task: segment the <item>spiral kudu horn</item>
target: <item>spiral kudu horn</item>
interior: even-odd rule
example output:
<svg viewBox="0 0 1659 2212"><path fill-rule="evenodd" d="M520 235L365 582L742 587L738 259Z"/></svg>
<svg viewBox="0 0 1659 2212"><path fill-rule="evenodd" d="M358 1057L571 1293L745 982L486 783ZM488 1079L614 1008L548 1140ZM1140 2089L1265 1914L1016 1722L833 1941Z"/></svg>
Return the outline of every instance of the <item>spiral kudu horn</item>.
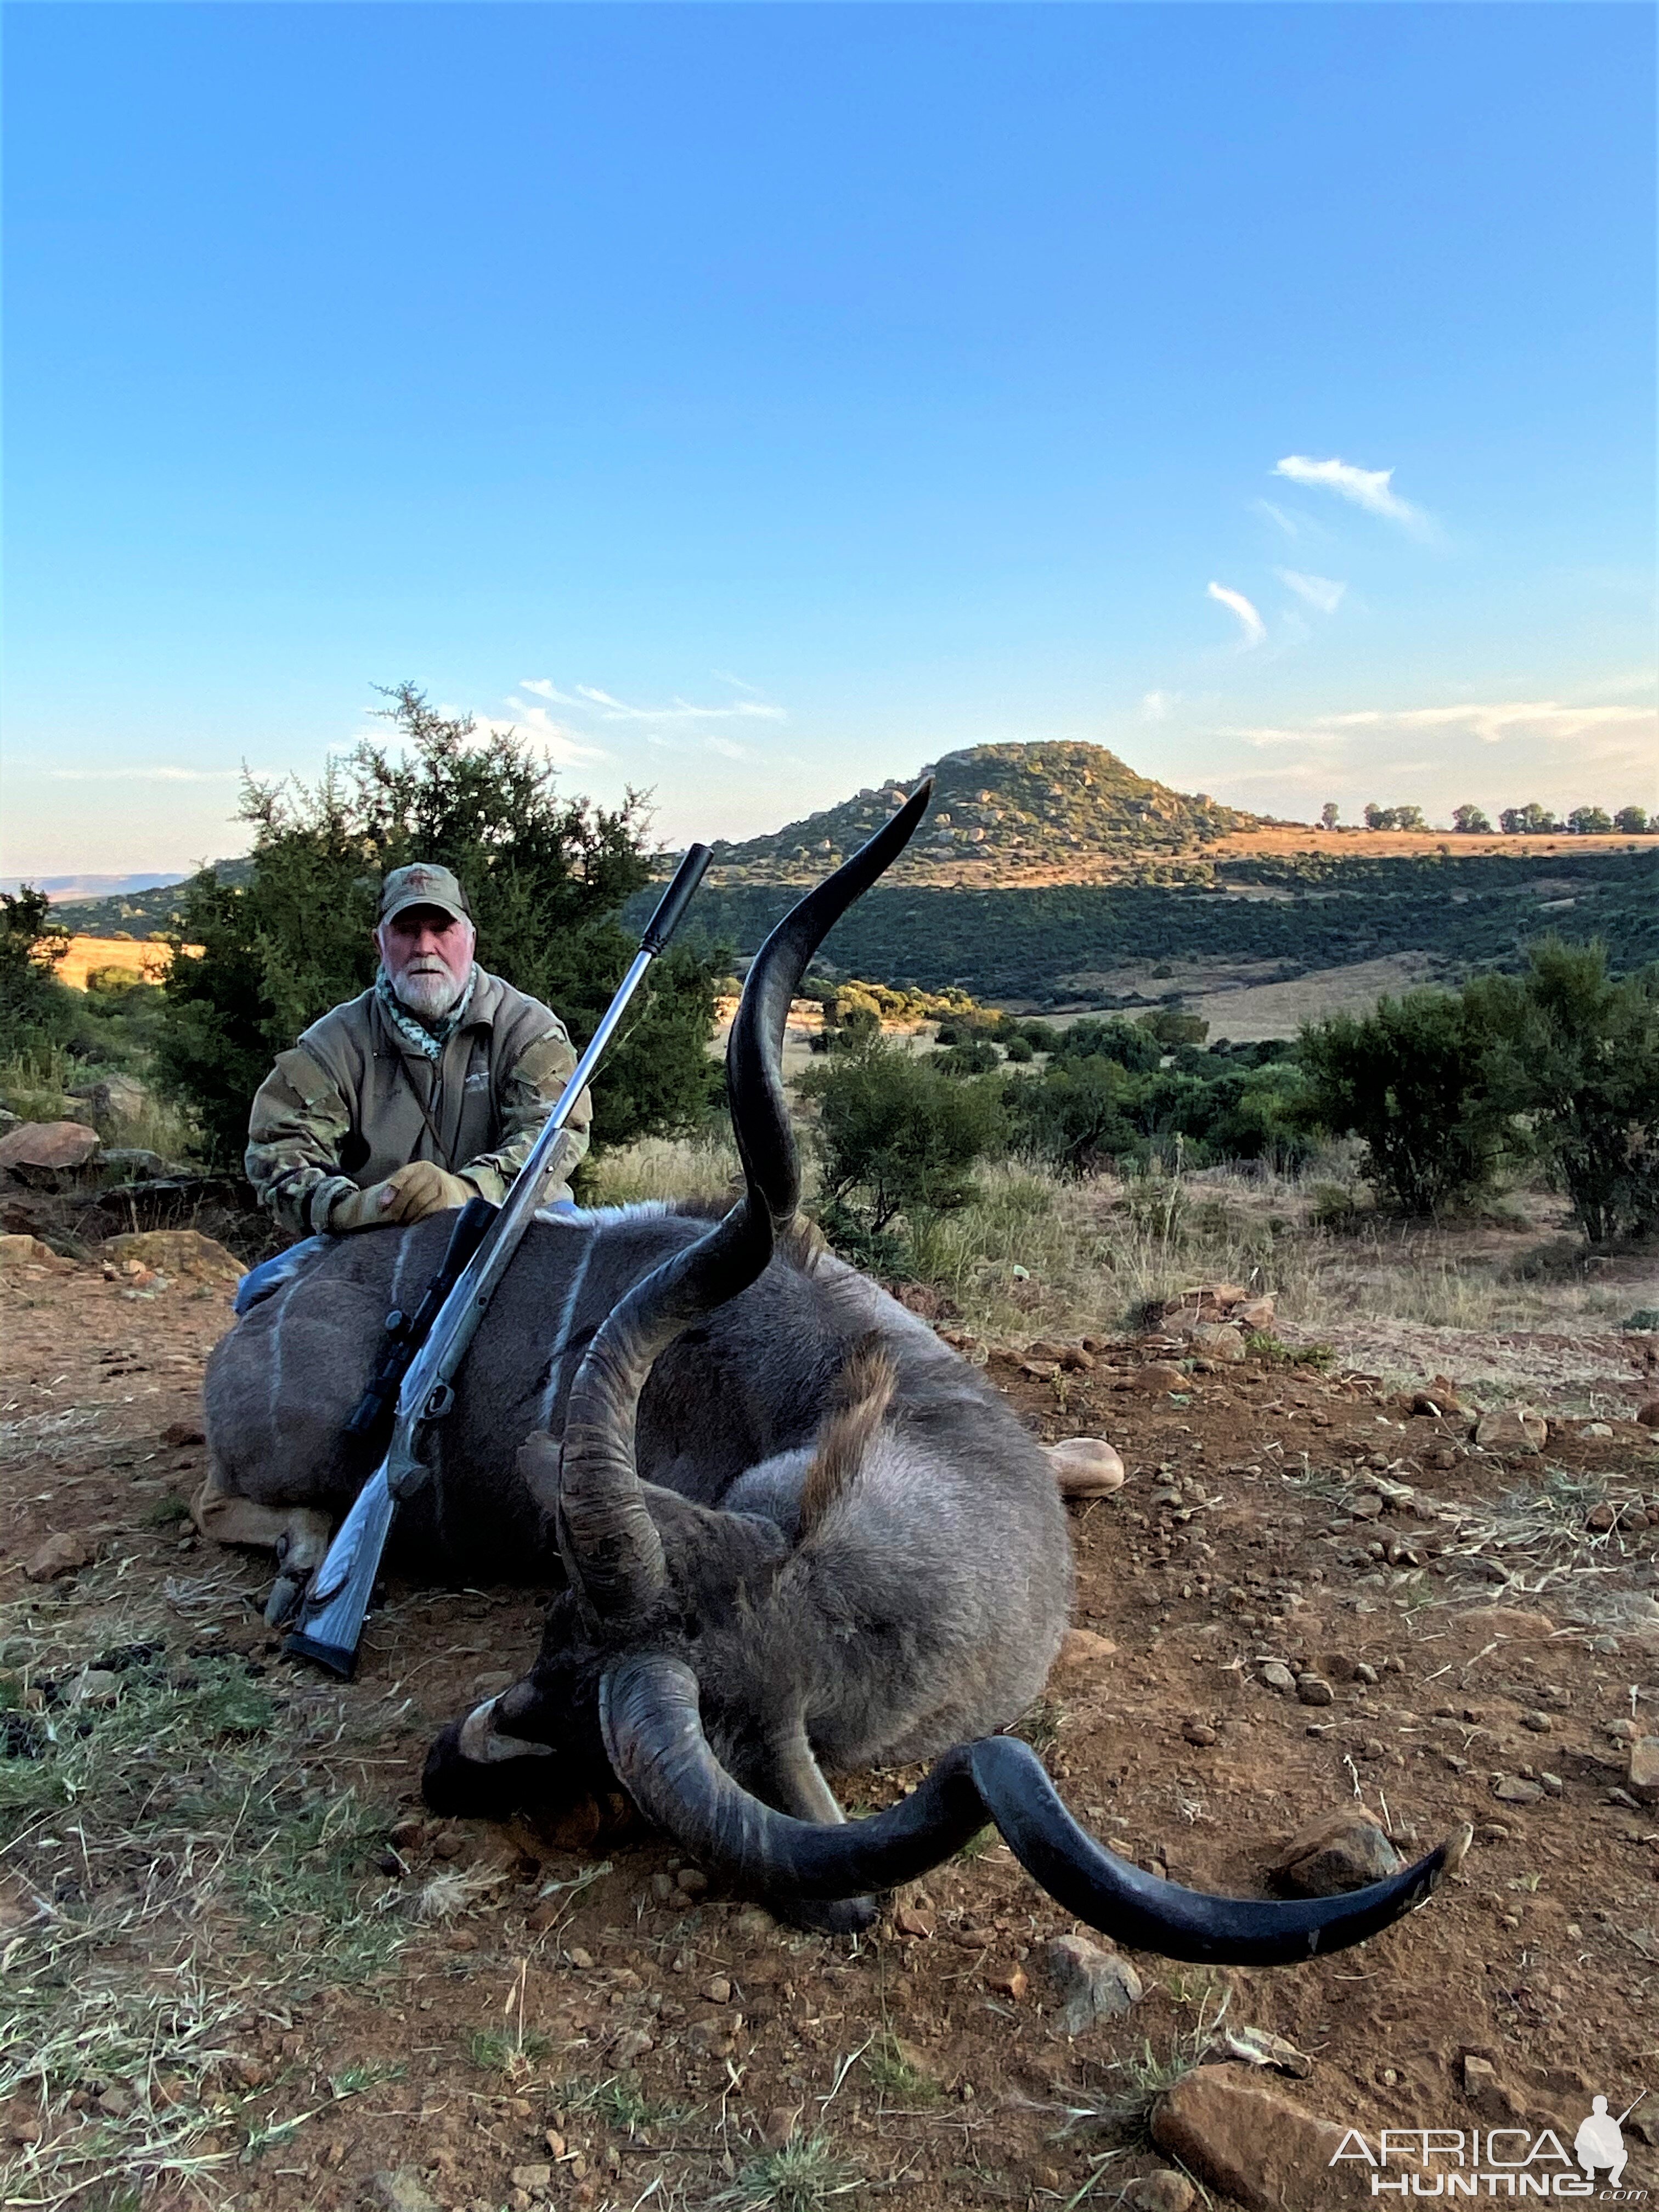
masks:
<svg viewBox="0 0 1659 2212"><path fill-rule="evenodd" d="M635 1462L635 1422L639 1397L655 1359L684 1329L756 1281L771 1258L775 1237L793 1223L799 1196L799 1166L782 1086L781 1053L789 1006L810 959L836 920L897 859L925 811L933 786L926 781L873 838L791 910L768 938L750 968L727 1046L727 1085L733 1128L746 1182L744 1196L710 1233L657 1268L611 1311L596 1334L572 1385L565 1425L556 1522L561 1552L572 1580L594 1613L617 1618L644 1610L661 1586L665 1571L661 1540L648 1513Z"/></svg>
<svg viewBox="0 0 1659 2212"><path fill-rule="evenodd" d="M1470 1838L1468 1827L1394 1879L1334 1898L1278 1902L1210 1896L1150 1875L1101 1847L1073 1820L1030 1747L1014 1737L992 1737L955 1747L937 1761L914 1794L887 1811L838 1826L805 1822L781 1814L741 1788L719 1760L702 1731L696 1678L683 1662L664 1654L642 1654L618 1662L601 1680L600 1721L612 1769L643 1812L739 1893L787 1905L890 1889L921 1876L958 1850L988 1820L994 1822L1028 1873L1069 1912L1123 1944L1180 1960L1236 1966L1285 1965L1364 1942L1421 1903L1461 1861Z"/></svg>

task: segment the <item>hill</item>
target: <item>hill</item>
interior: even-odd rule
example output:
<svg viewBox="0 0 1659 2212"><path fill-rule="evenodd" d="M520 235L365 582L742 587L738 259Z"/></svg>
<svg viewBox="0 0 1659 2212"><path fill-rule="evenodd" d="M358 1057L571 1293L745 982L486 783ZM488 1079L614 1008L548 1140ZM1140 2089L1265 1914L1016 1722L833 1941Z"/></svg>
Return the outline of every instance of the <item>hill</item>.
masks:
<svg viewBox="0 0 1659 2212"><path fill-rule="evenodd" d="M140 938L173 928L182 914L182 894L188 878L178 878L149 888L94 898L52 899L52 921L73 933L106 938L124 933ZM246 856L211 863L222 881L232 884L246 884L252 878L252 860Z"/></svg>
<svg viewBox="0 0 1659 2212"><path fill-rule="evenodd" d="M1550 854L1429 854L1414 857L1249 860L1218 866L1201 881L965 886L883 882L836 924L816 966L821 974L939 991L957 987L983 1001L1050 1010L1171 1002L1212 989L1218 966L1233 988L1415 955L1447 980L1482 968L1518 968L1528 941L1549 933L1601 939L1621 972L1659 957L1659 848L1648 840L1645 849ZM787 885L758 883L705 885L687 926L690 937L749 957L792 902ZM647 891L629 904L629 922L642 927L654 895Z"/></svg>
<svg viewBox="0 0 1659 2212"><path fill-rule="evenodd" d="M919 775L933 774L937 790L928 817L895 876L917 883L1009 884L1100 880L1121 872L1127 863L1197 854L1225 836L1270 826L1261 818L1139 775L1111 751L1090 743L1059 741L982 745L946 754ZM848 799L765 836L714 845L715 883L729 885L810 882L858 847L888 817L918 779L863 789Z"/></svg>
<svg viewBox="0 0 1659 2212"><path fill-rule="evenodd" d="M26 884L46 892L53 905L68 902L100 902L140 891L175 885L185 880L183 872L152 871L124 875L89 873L0 878L0 890L15 894Z"/></svg>

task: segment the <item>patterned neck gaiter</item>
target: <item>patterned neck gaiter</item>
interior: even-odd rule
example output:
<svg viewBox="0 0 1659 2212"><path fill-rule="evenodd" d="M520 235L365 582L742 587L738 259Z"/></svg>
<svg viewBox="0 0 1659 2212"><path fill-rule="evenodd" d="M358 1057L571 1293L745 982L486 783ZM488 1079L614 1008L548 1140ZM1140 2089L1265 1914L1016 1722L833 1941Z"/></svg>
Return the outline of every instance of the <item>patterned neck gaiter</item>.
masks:
<svg viewBox="0 0 1659 2212"><path fill-rule="evenodd" d="M449 1039L464 1021L473 996L478 973L476 963L460 995L447 1013L429 1025L400 1001L383 966L379 972L374 988L377 1001L398 1033L435 1065Z"/></svg>

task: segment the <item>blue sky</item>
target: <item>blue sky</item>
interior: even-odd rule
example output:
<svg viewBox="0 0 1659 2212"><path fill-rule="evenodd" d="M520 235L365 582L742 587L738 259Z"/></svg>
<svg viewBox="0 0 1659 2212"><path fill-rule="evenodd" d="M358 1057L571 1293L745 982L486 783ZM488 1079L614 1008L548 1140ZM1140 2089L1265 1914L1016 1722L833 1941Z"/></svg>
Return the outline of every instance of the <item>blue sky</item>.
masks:
<svg viewBox="0 0 1659 2212"><path fill-rule="evenodd" d="M1382 802L1659 801L1654 716L1655 16L1642 5L413 6L15 5L7 10L7 674L3 870L175 868L238 848L237 769L309 775L368 727L374 687L411 677L439 700L532 732L580 791L653 787L664 838L753 833L968 743L1064 736L1108 744L1146 773L1270 811Z"/></svg>

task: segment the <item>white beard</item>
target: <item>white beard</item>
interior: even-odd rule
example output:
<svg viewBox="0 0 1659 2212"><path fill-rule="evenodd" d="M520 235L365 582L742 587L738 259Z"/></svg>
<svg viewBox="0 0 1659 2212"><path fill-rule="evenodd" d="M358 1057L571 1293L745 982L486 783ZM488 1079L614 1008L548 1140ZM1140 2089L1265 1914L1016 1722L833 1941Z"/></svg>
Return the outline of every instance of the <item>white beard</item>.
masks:
<svg viewBox="0 0 1659 2212"><path fill-rule="evenodd" d="M434 1022L442 1019L453 1007L465 988L465 979L458 981L447 969L436 967L409 969L393 981L393 993L402 1004L422 1021Z"/></svg>

